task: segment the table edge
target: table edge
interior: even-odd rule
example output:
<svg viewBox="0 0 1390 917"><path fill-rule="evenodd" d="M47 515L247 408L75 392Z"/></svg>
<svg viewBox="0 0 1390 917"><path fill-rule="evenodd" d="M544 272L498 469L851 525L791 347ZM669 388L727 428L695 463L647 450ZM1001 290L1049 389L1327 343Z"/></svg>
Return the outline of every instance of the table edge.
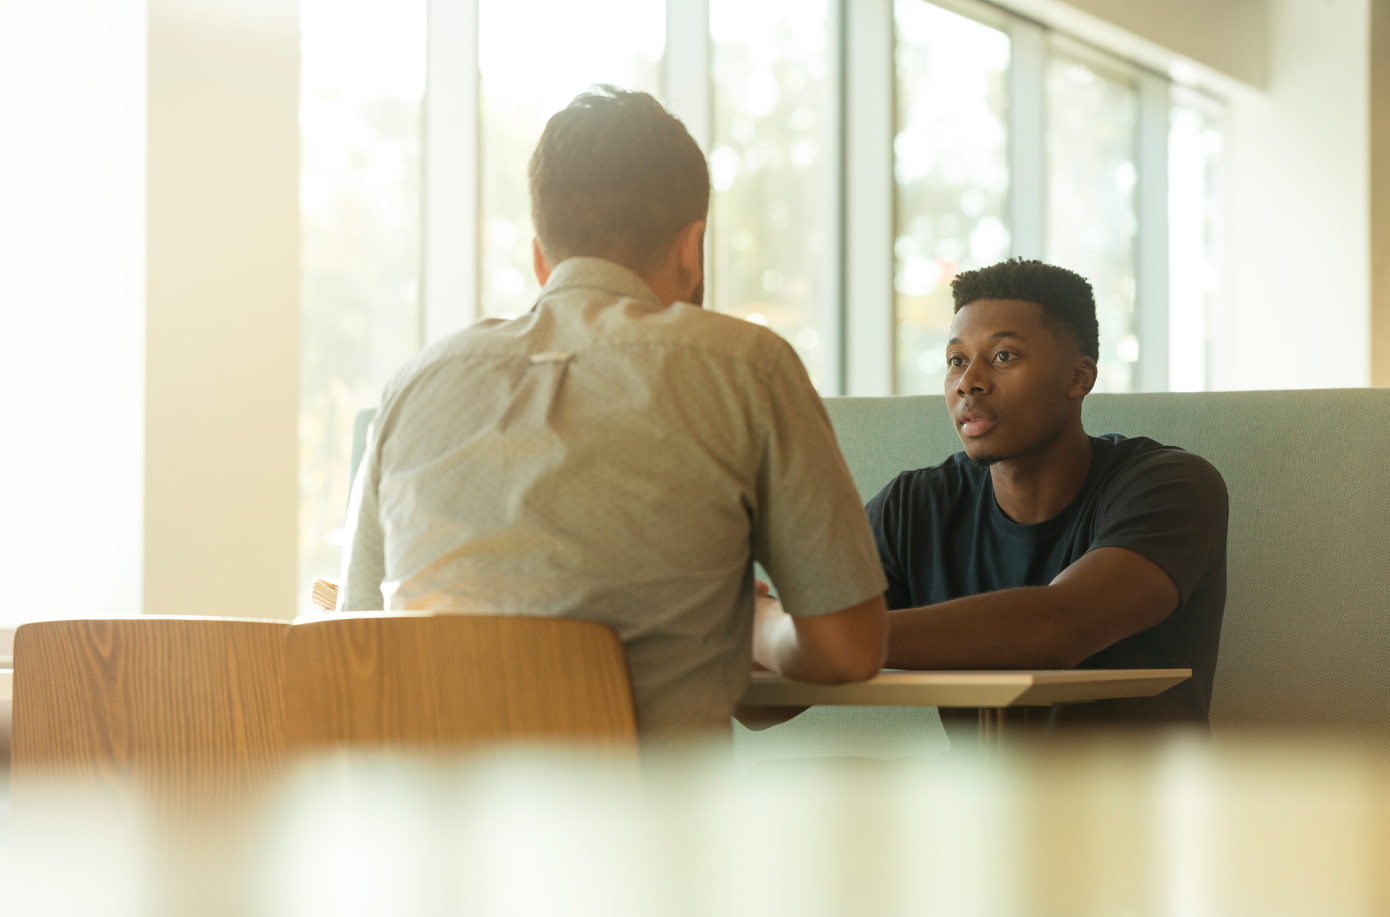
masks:
<svg viewBox="0 0 1390 917"><path fill-rule="evenodd" d="M1027 686L1118 681L1137 679L1192 678L1192 669L1166 669L1081 669L1059 670L886 670L866 681L850 683L861 687L883 685L998 684ZM782 684L811 685L805 682L798 682L772 672L760 671L751 673L750 684ZM825 687L847 687L850 685L838 685Z"/></svg>
<svg viewBox="0 0 1390 917"><path fill-rule="evenodd" d="M1113 669L1109 670L895 671L885 672L866 681L841 685L820 685L798 682L770 672L754 672L740 702L760 706L918 706L975 707L1044 706L1061 703L1156 695L1192 677L1191 669ZM923 691L938 695L931 702L920 699Z"/></svg>

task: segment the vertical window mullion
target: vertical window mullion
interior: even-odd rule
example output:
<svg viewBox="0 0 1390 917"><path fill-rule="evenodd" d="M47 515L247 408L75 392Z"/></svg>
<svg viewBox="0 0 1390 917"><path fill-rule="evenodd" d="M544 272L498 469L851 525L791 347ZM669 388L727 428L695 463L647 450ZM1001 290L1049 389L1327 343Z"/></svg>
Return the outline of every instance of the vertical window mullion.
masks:
<svg viewBox="0 0 1390 917"><path fill-rule="evenodd" d="M894 217L893 143L895 131L894 33L892 0L853 0L846 4L843 71L845 92L844 201L844 254L846 393L861 396L890 395L894 390L894 300L893 267Z"/></svg>
<svg viewBox="0 0 1390 917"><path fill-rule="evenodd" d="M429 0L427 18L426 87L424 101L421 200L422 237L421 290L421 342L426 345L472 323L478 315L480 117L478 71L478 0Z"/></svg>
<svg viewBox="0 0 1390 917"><path fill-rule="evenodd" d="M1045 96L1044 92L1045 34L1042 26L1016 18L1010 25L1011 53L1009 75L1008 138L1010 245L1012 256L1028 259L1043 259L1045 247L1046 204L1045 149Z"/></svg>
<svg viewBox="0 0 1390 917"><path fill-rule="evenodd" d="M664 57L663 84L666 108L681 120L705 153L709 155L712 138L712 110L710 84L709 0L666 0L666 45Z"/></svg>
<svg viewBox="0 0 1390 917"><path fill-rule="evenodd" d="M821 335L827 356L821 394L831 396L847 395L846 350L846 325L849 318L845 266L847 248L845 211L846 187L845 160L845 129L847 108L846 55L846 28L847 6L854 0L829 0L827 23L827 83L831 96L828 107L828 117L822 119L820 127L820 147L826 159L822 192L825 196L826 234L829 256L824 259L824 299L821 310Z"/></svg>
<svg viewBox="0 0 1390 917"><path fill-rule="evenodd" d="M1169 295L1168 158L1170 91L1169 82L1161 76L1145 72L1138 76L1140 100L1137 149L1137 212L1138 222L1135 271L1137 320L1136 325L1140 346L1135 391L1167 391L1169 387L1170 355L1169 326Z"/></svg>

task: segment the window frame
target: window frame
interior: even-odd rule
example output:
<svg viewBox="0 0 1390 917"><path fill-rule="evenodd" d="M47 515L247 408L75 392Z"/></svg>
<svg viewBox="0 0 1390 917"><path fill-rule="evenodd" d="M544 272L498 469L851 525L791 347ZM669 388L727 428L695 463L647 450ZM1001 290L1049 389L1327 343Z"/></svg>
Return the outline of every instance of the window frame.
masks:
<svg viewBox="0 0 1390 917"><path fill-rule="evenodd" d="M1225 317L1224 309L1226 282L1224 272L1219 272L1204 309L1206 335L1203 341L1203 388L1196 390L1214 391L1224 367L1220 363L1220 349L1213 346L1215 334L1219 334ZM1224 101L1195 87L1172 82L1169 87L1170 102L1168 116L1177 108L1196 109L1218 126L1223 138L1228 137L1229 113ZM1218 167L1214 189L1210 192L1214 207L1211 213L1212 223L1209 228L1212 247L1210 262L1219 266L1225 263L1225 222L1227 210L1226 200L1228 183ZM1165 339L1169 344L1170 368L1172 354L1171 345L1176 331L1171 322L1167 326ZM1171 279L1173 269L1171 258L1167 266ZM1169 240L1173 239L1170 226Z"/></svg>
<svg viewBox="0 0 1390 917"><path fill-rule="evenodd" d="M827 301L821 305L821 333L827 353L823 395L886 395L895 394L895 311L893 251L896 195L892 146L896 120L893 0L828 0L830 98L827 134L837 139L822 148L834 159L825 171L832 256L825 260ZM1135 278L1136 333L1141 343L1133 391L1167 391L1169 379L1168 260L1168 127L1174 84L1164 75L983 0L923 0L1006 32L1010 39L1008 133L1010 252L1015 257L1042 258L1046 240L1046 109L1043 74L1053 46L1064 44L1068 55L1095 59L1104 69L1123 72L1134 81L1138 94ZM421 341L428 344L475 321L478 314L480 124L478 56L478 0L428 0L426 82L423 126ZM666 0L666 42L662 71L664 100L708 154L712 135L710 69L709 0Z"/></svg>

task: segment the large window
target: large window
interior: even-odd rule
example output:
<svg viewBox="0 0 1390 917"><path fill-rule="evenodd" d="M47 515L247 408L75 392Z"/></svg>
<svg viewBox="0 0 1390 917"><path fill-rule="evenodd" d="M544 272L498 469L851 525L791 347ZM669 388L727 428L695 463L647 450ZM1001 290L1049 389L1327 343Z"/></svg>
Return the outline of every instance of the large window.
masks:
<svg viewBox="0 0 1390 917"><path fill-rule="evenodd" d="M527 165L544 123L576 94L602 81L653 93L680 115L709 156L714 191L707 240L707 306L772 328L789 341L825 394L940 393L954 275L1012 256L1042 258L1085 275L1095 287L1101 328L1100 390L1202 389L1212 377L1210 340L1219 318L1221 105L1150 72L979 0L448 0L303 0L304 339L301 566L304 578L336 572L352 416L376 401L382 382L420 346L482 316L519 316L535 303ZM432 24L426 60L426 4Z"/></svg>
<svg viewBox="0 0 1390 917"><path fill-rule="evenodd" d="M940 392L942 344L951 320L952 302L946 285L957 271L986 265L1009 255L1042 259L1078 272L1094 286L1100 330L1099 391L1206 387L1209 333L1220 287L1218 264L1220 105L1214 100L1171 86L1168 80L988 5L959 0L894 0L897 109L895 275L895 392L906 394ZM1017 37L1025 53L1014 53Z"/></svg>
<svg viewBox="0 0 1390 917"><path fill-rule="evenodd" d="M1133 367L1140 357L1136 326L1136 281L1135 244L1138 225L1136 211L1138 91L1125 73L1105 68L1103 64L1055 49L1046 66L1046 190L1047 212L1045 260L1075 271L1092 282L1100 328L1099 391L1122 392L1133 390Z"/></svg>
<svg viewBox="0 0 1390 917"><path fill-rule="evenodd" d="M660 95L660 70L665 42L665 6L661 0L597 0L578 4L567 0L478 0L481 136L480 315L511 318L530 310L539 292L533 269L531 218L527 176L528 161L548 118L591 85L607 83Z"/></svg>
<svg viewBox="0 0 1390 917"><path fill-rule="evenodd" d="M944 380L946 343L954 310L949 284L958 272L993 264L1009 255L1007 85L1010 45L1007 33L918 0L895 0L896 43L897 132L892 145L897 193L894 285L896 304L896 386L899 394L939 394Z"/></svg>
<svg viewBox="0 0 1390 917"><path fill-rule="evenodd" d="M302 355L300 427L300 606L309 610L309 585L314 577L338 575L344 511L348 500L351 432L357 411L376 404L383 382L421 346L418 294L420 267L420 105L424 90L425 0L301 0L302 51L301 80Z"/></svg>
<svg viewBox="0 0 1390 917"><path fill-rule="evenodd" d="M829 28L827 0L773 0L751 4L742 0L711 0L710 15L714 143L710 158L713 191L708 248L711 254L708 289L710 306L771 328L793 344L815 382L820 383L826 372L827 352L833 341L823 324L839 291L828 288L834 278L823 268L832 256L829 156L826 148L837 138L824 136L834 99L828 83Z"/></svg>

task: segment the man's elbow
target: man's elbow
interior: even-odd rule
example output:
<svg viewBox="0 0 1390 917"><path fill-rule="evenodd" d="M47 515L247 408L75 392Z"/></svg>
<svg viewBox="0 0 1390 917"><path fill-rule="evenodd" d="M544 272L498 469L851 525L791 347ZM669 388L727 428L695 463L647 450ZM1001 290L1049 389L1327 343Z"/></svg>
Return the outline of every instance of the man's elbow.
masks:
<svg viewBox="0 0 1390 917"><path fill-rule="evenodd" d="M842 664L836 674L835 681L830 683L851 683L865 681L875 676L882 670L886 657L886 651L866 653L859 657Z"/></svg>
<svg viewBox="0 0 1390 917"><path fill-rule="evenodd" d="M1035 644L1037 650L1035 664L1040 668L1062 670L1074 669L1088 658L1110 647L1120 640L1153 626L1158 622L1139 618L1119 627L1113 619L1098 623L1088 617L1078 616L1074 617L1061 613L1054 618L1056 624L1040 635Z"/></svg>
<svg viewBox="0 0 1390 917"><path fill-rule="evenodd" d="M839 684L863 681L872 677L880 671L886 660L888 627L886 605L881 596L823 618L798 618L796 624L807 663L796 677L802 680L825 684Z"/></svg>
<svg viewBox="0 0 1390 917"><path fill-rule="evenodd" d="M1038 642L1036 664L1041 669L1065 670L1074 669L1088 658L1115 642L1109 635L1096 633L1094 628L1075 626L1058 628Z"/></svg>
<svg viewBox="0 0 1390 917"><path fill-rule="evenodd" d="M1067 624L1060 624L1035 635L1032 641L1032 651L1026 654L1028 666L1046 670L1066 670L1074 668L1102 647L1096 645L1096 638L1083 628Z"/></svg>
<svg viewBox="0 0 1390 917"><path fill-rule="evenodd" d="M850 683L864 681L877 675L882 669L886 661L887 651L887 629L885 620L883 627L876 632L868 635L856 645L842 645L828 669L828 677L825 683L832 684Z"/></svg>
<svg viewBox="0 0 1390 917"><path fill-rule="evenodd" d="M873 677L880 672L884 661L882 657L866 653L857 655L840 654L833 658L827 659L813 671L808 671L797 679L813 683L832 685L861 682Z"/></svg>

